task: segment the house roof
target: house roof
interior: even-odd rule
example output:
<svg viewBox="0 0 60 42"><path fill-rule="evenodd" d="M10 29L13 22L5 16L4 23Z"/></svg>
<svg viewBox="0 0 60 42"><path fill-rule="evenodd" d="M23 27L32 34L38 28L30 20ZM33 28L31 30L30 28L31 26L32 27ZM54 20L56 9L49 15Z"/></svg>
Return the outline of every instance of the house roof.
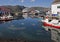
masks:
<svg viewBox="0 0 60 42"><path fill-rule="evenodd" d="M9 11L10 13L10 9L6 8L7 7L0 6L0 11Z"/></svg>
<svg viewBox="0 0 60 42"><path fill-rule="evenodd" d="M56 4L60 3L60 0L53 0L55 1L51 4Z"/></svg>
<svg viewBox="0 0 60 42"><path fill-rule="evenodd" d="M28 12L29 10L29 8L26 8L21 11L23 12Z"/></svg>

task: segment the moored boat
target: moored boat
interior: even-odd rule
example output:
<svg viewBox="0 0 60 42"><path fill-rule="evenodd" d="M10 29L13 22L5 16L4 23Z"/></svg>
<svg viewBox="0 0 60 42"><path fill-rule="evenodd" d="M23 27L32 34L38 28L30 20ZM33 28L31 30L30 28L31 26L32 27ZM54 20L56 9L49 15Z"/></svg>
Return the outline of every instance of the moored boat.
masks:
<svg viewBox="0 0 60 42"><path fill-rule="evenodd" d="M4 16L0 17L0 21L9 21L13 19L13 16L7 15L9 16Z"/></svg>
<svg viewBox="0 0 60 42"><path fill-rule="evenodd" d="M60 29L60 23L57 21L60 21L55 19L51 20L51 21L50 23L48 19L44 19L46 20L42 20L44 26L54 27L55 28Z"/></svg>

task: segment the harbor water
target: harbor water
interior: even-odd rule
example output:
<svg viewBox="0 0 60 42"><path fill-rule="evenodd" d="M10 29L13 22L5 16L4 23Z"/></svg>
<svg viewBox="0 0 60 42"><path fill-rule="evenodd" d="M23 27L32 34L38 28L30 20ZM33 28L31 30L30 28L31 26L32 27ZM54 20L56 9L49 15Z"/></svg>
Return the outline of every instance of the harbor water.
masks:
<svg viewBox="0 0 60 42"><path fill-rule="evenodd" d="M51 36L50 32L46 31L42 26L42 22L40 21L43 19L39 18L25 18L27 19L22 19L9 21L5 22L6 21L0 21L0 38L5 39L24 39L34 41L42 41L40 40L44 41L48 41L49 42L50 41L51 42Z"/></svg>

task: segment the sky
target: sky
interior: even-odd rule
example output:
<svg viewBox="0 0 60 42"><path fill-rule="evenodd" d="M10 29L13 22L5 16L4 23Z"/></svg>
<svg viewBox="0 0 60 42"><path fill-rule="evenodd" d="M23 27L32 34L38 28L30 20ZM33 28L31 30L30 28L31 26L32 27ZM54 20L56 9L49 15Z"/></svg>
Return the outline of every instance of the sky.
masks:
<svg viewBox="0 0 60 42"><path fill-rule="evenodd" d="M52 0L1 0L0 2L0 6L7 5L20 5L30 7L35 7L33 6L38 7L36 6L43 7L50 7L52 2L54 1Z"/></svg>

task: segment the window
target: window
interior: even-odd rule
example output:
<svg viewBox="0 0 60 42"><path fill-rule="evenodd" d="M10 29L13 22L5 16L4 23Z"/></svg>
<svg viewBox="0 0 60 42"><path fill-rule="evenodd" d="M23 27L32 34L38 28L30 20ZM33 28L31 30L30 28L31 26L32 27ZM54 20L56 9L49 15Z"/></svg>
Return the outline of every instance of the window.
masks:
<svg viewBox="0 0 60 42"><path fill-rule="evenodd" d="M57 14L60 14L60 12L57 12Z"/></svg>
<svg viewBox="0 0 60 42"><path fill-rule="evenodd" d="M57 12L58 15L60 12Z"/></svg>
<svg viewBox="0 0 60 42"><path fill-rule="evenodd" d="M57 6L57 8L60 8L60 6Z"/></svg>

